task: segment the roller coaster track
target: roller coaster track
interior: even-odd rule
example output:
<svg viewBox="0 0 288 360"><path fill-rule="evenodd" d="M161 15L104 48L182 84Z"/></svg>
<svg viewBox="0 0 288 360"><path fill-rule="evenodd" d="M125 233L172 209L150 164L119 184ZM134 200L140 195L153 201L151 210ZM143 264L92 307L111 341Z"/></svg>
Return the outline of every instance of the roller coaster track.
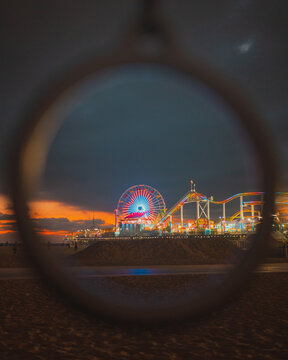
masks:
<svg viewBox="0 0 288 360"><path fill-rule="evenodd" d="M168 217L171 216L179 210L181 206L188 202L189 200L191 201L194 197L195 199L195 201L204 201L208 199L204 196L205 195L193 191L189 191L171 208L167 211L161 219L154 225L158 225L162 223L167 220Z"/></svg>
<svg viewBox="0 0 288 360"><path fill-rule="evenodd" d="M191 202L204 201L208 201L213 204L225 204L230 202L238 198L248 196L260 196L265 194L262 192L247 192L239 193L221 201L217 201L210 199L204 195L200 193L190 190L172 207L166 212L154 226L155 227L160 224L167 220L168 217L174 214L186 203ZM261 205L264 201L251 201L249 202L244 202L243 205ZM288 192L275 192L276 195L288 196ZM288 205L288 201L277 201L274 203L279 204Z"/></svg>
<svg viewBox="0 0 288 360"><path fill-rule="evenodd" d="M241 211L239 211L237 212L230 217L227 218L227 221L233 221L235 218L240 217ZM258 214L253 217L259 217L261 214L261 212L257 210L255 210L255 213ZM243 212L251 213L250 209L244 209ZM250 217L252 217L251 215Z"/></svg>

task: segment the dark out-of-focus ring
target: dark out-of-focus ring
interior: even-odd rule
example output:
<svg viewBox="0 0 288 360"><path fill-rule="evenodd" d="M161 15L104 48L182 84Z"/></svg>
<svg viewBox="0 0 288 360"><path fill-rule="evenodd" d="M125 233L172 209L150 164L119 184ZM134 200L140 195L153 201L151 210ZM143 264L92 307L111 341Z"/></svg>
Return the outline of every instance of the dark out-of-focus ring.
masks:
<svg viewBox="0 0 288 360"><path fill-rule="evenodd" d="M274 192L276 176L275 160L273 146L263 123L246 97L221 76L197 63L170 52L160 55L144 55L133 49L127 49L102 59L98 59L77 67L57 81L40 95L24 118L24 126L15 148L15 152L11 162L10 183L11 195L19 231L35 265L49 283L68 299L97 314L126 322L156 323L160 322L191 318L206 314L225 304L232 294L237 294L244 286L250 273L254 269L262 255L267 244L272 224L272 214L274 210ZM60 266L51 257L45 250L33 228L27 204L29 200L28 190L29 184L29 178L23 169L23 158L31 137L36 130L43 115L50 106L55 103L60 95L83 79L106 69L110 69L118 66L132 64L156 64L181 73L190 78L202 81L219 95L235 113L238 117L252 143L257 159L262 188L264 192L263 220L255 237L252 247L248 250L241 263L233 269L224 282L216 288L212 288L205 293L201 294L197 301L184 302L182 307L159 308L136 310L124 305L114 306L105 302L78 286ZM37 166L31 162L30 167Z"/></svg>

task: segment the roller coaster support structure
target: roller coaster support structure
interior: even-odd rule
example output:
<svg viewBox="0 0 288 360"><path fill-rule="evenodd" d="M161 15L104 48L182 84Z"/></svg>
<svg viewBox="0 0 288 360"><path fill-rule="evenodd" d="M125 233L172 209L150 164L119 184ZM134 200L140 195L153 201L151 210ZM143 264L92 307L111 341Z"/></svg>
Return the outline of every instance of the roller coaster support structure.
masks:
<svg viewBox="0 0 288 360"><path fill-rule="evenodd" d="M197 203L197 227L199 230L199 221L202 217L203 218L207 219L207 228L210 229L210 201L209 199L205 199L203 200L199 200L195 203Z"/></svg>
<svg viewBox="0 0 288 360"><path fill-rule="evenodd" d="M225 229L226 213L226 203L223 203L223 211L222 226L222 232L225 233Z"/></svg>
<svg viewBox="0 0 288 360"><path fill-rule="evenodd" d="M208 200L207 203L207 226L210 231L210 200Z"/></svg>
<svg viewBox="0 0 288 360"><path fill-rule="evenodd" d="M255 215L254 204L251 205L251 209L252 221L253 221L252 224L252 231L254 231L254 217Z"/></svg>
<svg viewBox="0 0 288 360"><path fill-rule="evenodd" d="M243 197L241 194L240 199L240 217L242 221L244 219L243 206Z"/></svg>

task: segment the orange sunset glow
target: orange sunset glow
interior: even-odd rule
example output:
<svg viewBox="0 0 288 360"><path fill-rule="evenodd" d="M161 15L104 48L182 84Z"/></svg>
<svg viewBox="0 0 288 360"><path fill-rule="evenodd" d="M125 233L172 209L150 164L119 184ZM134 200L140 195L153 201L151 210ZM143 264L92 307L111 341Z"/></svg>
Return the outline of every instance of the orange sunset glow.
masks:
<svg viewBox="0 0 288 360"><path fill-rule="evenodd" d="M0 213L10 214L12 213L11 210L7 209L11 206L9 206L9 202L7 197L1 194L0 195Z"/></svg>
<svg viewBox="0 0 288 360"><path fill-rule="evenodd" d="M70 221L79 221L92 220L93 214L95 219L96 220L103 220L105 226L114 224L114 213L112 212L94 211L88 210L61 202L48 200L40 200L29 203L31 218L36 219L54 219L54 220L66 218ZM0 194L0 214L4 215L12 215L12 211L10 209L8 198L5 196ZM7 229L7 225L12 225L16 221L9 219L2 220L0 217L0 235L9 234L13 234L15 231L11 229ZM42 235L57 236L65 236L68 232L63 230L53 231L44 228L41 232Z"/></svg>
<svg viewBox="0 0 288 360"><path fill-rule="evenodd" d="M65 217L71 221L76 220L85 220L92 219L92 210L85 210L78 207L60 202L55 201L43 200L39 201L35 201L29 204L31 210L30 213L32 218L61 218ZM105 221L105 225L110 225L114 224L114 213L98 211L94 211L94 219L100 219Z"/></svg>

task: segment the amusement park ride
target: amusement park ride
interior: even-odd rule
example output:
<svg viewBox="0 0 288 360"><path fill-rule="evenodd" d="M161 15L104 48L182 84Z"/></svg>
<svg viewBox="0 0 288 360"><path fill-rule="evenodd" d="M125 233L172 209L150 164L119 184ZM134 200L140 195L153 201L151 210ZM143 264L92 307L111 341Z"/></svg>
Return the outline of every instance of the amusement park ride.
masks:
<svg viewBox="0 0 288 360"><path fill-rule="evenodd" d="M261 210L263 203L263 192L246 192L237 194L221 201L215 201L212 196L208 197L200 193L196 192L196 187L191 179L191 188L177 203L168 210L166 208L165 202L161 194L155 189L150 186L144 185L136 185L129 188L123 193L119 200L117 208L115 211L115 226L116 230L115 235L133 235L145 231L157 231L161 233L167 232L196 233L203 230L207 235L213 231L218 233L235 232L247 232L254 231L261 218ZM284 221L282 215L286 212L285 216L287 221L288 193L280 192L276 192L276 205L280 212L274 215L277 222ZM187 225L184 222L184 205L191 203L196 204L196 220L190 220ZM239 210L229 218L226 213L226 204L238 199L239 203ZM217 223L211 219L211 204L222 206L222 215ZM173 217L180 209L180 225L173 224ZM249 196L250 200L244 201Z"/></svg>

